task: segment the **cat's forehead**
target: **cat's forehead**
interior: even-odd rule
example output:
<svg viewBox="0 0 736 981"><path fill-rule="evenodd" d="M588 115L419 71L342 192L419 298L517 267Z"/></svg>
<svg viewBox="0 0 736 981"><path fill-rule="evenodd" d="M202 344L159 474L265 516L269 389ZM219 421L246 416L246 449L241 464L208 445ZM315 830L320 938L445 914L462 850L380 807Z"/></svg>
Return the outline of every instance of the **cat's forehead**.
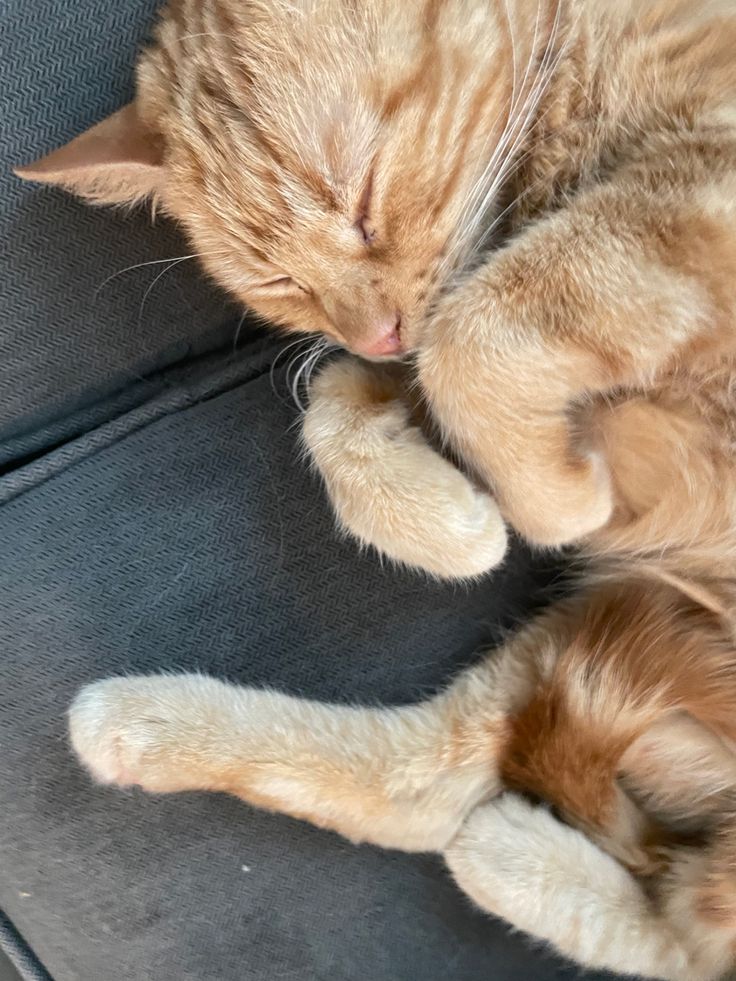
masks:
<svg viewBox="0 0 736 981"><path fill-rule="evenodd" d="M248 16L249 3L245 3L239 31L231 36L242 60L250 66L249 91L256 98L266 95L278 105L300 94L314 106L339 105L344 96L362 92L381 101L396 85L411 80L415 82L439 75L448 68L446 60L461 55L480 70L496 55L496 44L513 44L515 31L529 27L508 12L510 6L524 6L523 0L400 0L368 0L359 4L351 0L291 0L287 3L277 1L253 4L253 16ZM296 83L297 93L283 88L291 81ZM230 0L221 0L215 5L227 8Z"/></svg>
<svg viewBox="0 0 736 981"><path fill-rule="evenodd" d="M518 0L400 0L365 0L209 0L206 19L192 14L201 4L172 3L157 33L158 78L168 75L182 111L193 108L186 103L214 100L244 114L252 123L251 136L266 133L276 142L299 149L304 157L315 155L338 171L351 172L368 151L382 122L420 103L422 113L440 112L450 77L464 81L468 92L484 77L498 56L497 48L514 41L510 21L504 26L498 12ZM460 113L468 108L459 97L456 108Z"/></svg>
<svg viewBox="0 0 736 981"><path fill-rule="evenodd" d="M213 239L229 235L228 249L234 251L240 241L270 261L297 242L304 252L306 232L316 237L313 252L324 262L326 247L346 258L356 246L354 224L364 190L371 185L385 243L430 251L456 224L503 127L517 70L516 39L538 33L533 13L524 21L518 11L526 6L538 16L545 0L286 0L209 0L203 20L201 5L177 1L159 27L155 44L140 64L139 89L154 125L159 118L170 152L172 212L201 238L203 227Z"/></svg>

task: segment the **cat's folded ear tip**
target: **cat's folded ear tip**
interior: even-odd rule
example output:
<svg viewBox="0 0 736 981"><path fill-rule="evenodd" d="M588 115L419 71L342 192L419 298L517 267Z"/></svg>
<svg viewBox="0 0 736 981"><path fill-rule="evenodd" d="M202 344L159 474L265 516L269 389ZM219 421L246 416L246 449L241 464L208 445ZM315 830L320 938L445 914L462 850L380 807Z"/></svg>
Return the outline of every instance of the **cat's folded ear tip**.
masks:
<svg viewBox="0 0 736 981"><path fill-rule="evenodd" d="M51 170L44 165L45 158L41 158L33 162L12 167L12 173L19 178L25 181L42 182L50 182L53 178Z"/></svg>
<svg viewBox="0 0 736 981"><path fill-rule="evenodd" d="M31 161L12 166L12 172L17 176L26 180L38 180L43 179L48 174L58 172L57 161L64 148L60 148L47 152Z"/></svg>
<svg viewBox="0 0 736 981"><path fill-rule="evenodd" d="M41 165L42 161L34 161L33 163L27 164L12 168L12 173L23 181L37 183L56 183L53 174L48 171Z"/></svg>

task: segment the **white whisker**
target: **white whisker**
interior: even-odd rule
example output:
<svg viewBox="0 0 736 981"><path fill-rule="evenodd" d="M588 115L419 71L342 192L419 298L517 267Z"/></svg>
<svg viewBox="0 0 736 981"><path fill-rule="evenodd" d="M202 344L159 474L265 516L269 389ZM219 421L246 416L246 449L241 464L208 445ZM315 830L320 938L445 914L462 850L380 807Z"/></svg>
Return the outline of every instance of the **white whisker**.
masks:
<svg viewBox="0 0 736 981"><path fill-rule="evenodd" d="M329 351L338 346L323 336L313 342L311 346L306 352L289 385L293 400L300 412L304 413L307 409L302 400L300 389L304 389L308 393L314 371L322 357ZM299 352L291 362L290 368L299 357Z"/></svg>
<svg viewBox="0 0 736 981"><path fill-rule="evenodd" d="M320 357L324 349L324 339L318 339L306 354L291 381L290 388L293 400L300 412L304 413L307 410L301 398L300 389L300 384L305 377L309 378L313 369L309 367L314 364L315 359Z"/></svg>
<svg viewBox="0 0 736 981"><path fill-rule="evenodd" d="M537 94L541 90L540 83L544 84L545 76L546 59L556 40L558 24L557 18L562 4L558 3L557 14L551 30L536 79L521 105L510 119L510 124L503 135L500 146L501 152L501 163L480 201L475 204L475 216L469 227L468 239L472 240L488 208L496 196L501 185L508 164L520 143L528 131L528 125L532 118L534 109L538 103ZM533 63L536 56L536 45L538 34L540 4L538 11L534 39L523 81L523 88L526 89Z"/></svg>
<svg viewBox="0 0 736 981"><path fill-rule="evenodd" d="M533 64L536 59L540 29L541 0L537 8L534 36L525 71L509 110L507 121L498 143L483 173L472 189L460 223L461 233L444 259L441 268L441 275L446 276L450 267L461 265L466 268L489 237L490 232L486 229L478 238L478 231L489 209L518 166L518 152L530 132L541 121L535 118L540 104L552 81L562 60L567 52L567 45L563 44L555 56L562 18L562 1L558 0L554 19L533 84L529 85ZM510 209L506 208L491 224L494 232ZM470 250L459 263L461 251ZM509 22L510 33L513 39L513 28ZM513 68L515 79L519 72ZM472 219L467 217L472 212Z"/></svg>
<svg viewBox="0 0 736 981"><path fill-rule="evenodd" d="M506 216L514 210L526 197L539 188L547 185L547 180L539 179L530 184L523 187L512 201L500 212L483 232L479 238L469 258L482 251L486 243L500 226ZM516 159L504 175L502 184L507 184L511 179L533 155L533 151L529 150ZM549 107L539 118L538 123L542 122L549 112Z"/></svg>
<svg viewBox="0 0 736 981"><path fill-rule="evenodd" d="M223 250L211 251L213 252L194 253L189 255L178 257L171 257L155 260L146 261L129 266L112 274L103 281L96 289L93 295L96 298L103 288L112 281L120 276L132 271L154 265L158 265L166 263L179 262L203 257L204 256L225 254Z"/></svg>
<svg viewBox="0 0 736 981"><path fill-rule="evenodd" d="M172 261L154 278L145 291L141 301L139 309L138 321L139 327L142 322L145 304L152 291L161 279L174 267L193 257L189 256L185 256Z"/></svg>
<svg viewBox="0 0 736 981"><path fill-rule="evenodd" d="M508 180L515 170L517 159L515 155L524 137L530 130L530 125L555 73L567 51L564 45L551 64L547 64L558 33L556 15L555 24L545 51L537 81L524 108L525 117L513 145L510 150L505 161L488 193L488 204ZM490 230L486 230L476 242L467 261L471 260L480 250L490 234ZM493 231L498 227L499 217L492 224ZM560 6L558 3L557 13L559 16ZM483 205L479 213L485 212ZM538 124L543 116L536 120ZM505 209L505 214L510 209Z"/></svg>
<svg viewBox="0 0 736 981"><path fill-rule="evenodd" d="M270 367L270 381L273 392L279 397L275 384L275 371L282 357L288 352L303 345L313 343L313 337L300 337L280 349ZM290 368L293 363L294 357L287 366L286 372L287 380Z"/></svg>
<svg viewBox="0 0 736 981"><path fill-rule="evenodd" d="M461 234L443 262L442 272L446 272L447 267L457 259L459 253L469 242L483 217L485 208L478 205L481 199L486 200L489 180L493 183L493 177L506 150L517 116L519 100L526 86L536 52L539 33L542 0L538 0L534 34L529 57L522 82L521 87L517 87L517 56L515 35L508 2L504 0L504 5L512 47L512 90L505 126L489 160L470 191L459 222ZM495 120L489 134L489 139L495 127Z"/></svg>
<svg viewBox="0 0 736 981"><path fill-rule="evenodd" d="M237 326L234 337L233 346L233 354L237 353L238 345L240 334L250 311L246 308Z"/></svg>

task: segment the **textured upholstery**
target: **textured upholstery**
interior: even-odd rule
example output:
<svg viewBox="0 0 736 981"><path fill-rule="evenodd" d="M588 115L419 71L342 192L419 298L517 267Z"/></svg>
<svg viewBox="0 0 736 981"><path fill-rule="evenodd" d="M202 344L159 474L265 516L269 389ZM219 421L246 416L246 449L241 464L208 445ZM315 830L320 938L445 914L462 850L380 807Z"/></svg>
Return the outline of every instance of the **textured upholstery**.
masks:
<svg viewBox="0 0 736 981"><path fill-rule="evenodd" d="M92 209L58 193L24 186L11 174L11 167L35 158L72 137L119 106L131 95L131 65L156 5L155 0L32 0L5 0L0 6L0 285L2 293L0 345L0 438L19 437L4 454L33 451L30 435L42 425L62 420L108 393L135 386L142 377L208 343L207 332L233 315L220 294L207 288L186 262L165 273L143 303L146 289L168 264L161 263L122 273L128 266L188 255L186 246L167 224L154 227L144 220L125 220L112 210Z"/></svg>

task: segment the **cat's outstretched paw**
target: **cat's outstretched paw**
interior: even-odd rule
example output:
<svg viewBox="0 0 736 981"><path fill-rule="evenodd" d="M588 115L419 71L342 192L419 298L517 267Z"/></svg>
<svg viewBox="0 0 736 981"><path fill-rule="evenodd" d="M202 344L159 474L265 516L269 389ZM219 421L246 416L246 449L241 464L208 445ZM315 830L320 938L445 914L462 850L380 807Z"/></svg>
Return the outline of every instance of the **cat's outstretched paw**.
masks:
<svg viewBox="0 0 736 981"><path fill-rule="evenodd" d="M507 531L495 501L430 446L419 427L412 422L410 409L395 369L380 368L347 358L331 364L315 381L304 423L304 439L324 480L339 523L362 543L373 546L391 559L444 579L462 579L481 575L501 564L507 548Z"/></svg>
<svg viewBox="0 0 736 981"><path fill-rule="evenodd" d="M111 678L88 685L79 692L69 710L69 727L71 743L79 758L99 782L123 786L138 785L151 792L172 792L190 789L218 789L212 776L212 764L218 761L207 753L208 711L215 712L216 699L204 699L202 689L212 687L216 696L218 682L198 676L161 677ZM218 723L214 715L208 722Z"/></svg>

